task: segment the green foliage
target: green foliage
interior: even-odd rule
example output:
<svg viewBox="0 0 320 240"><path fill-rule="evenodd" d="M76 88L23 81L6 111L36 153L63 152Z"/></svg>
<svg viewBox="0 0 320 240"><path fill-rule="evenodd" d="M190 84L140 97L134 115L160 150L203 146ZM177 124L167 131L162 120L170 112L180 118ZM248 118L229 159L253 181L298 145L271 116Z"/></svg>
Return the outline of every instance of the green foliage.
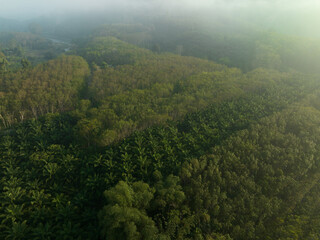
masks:
<svg viewBox="0 0 320 240"><path fill-rule="evenodd" d="M0 87L1 95L0 111L3 127L8 127L17 122L21 122L28 118L32 117L36 118L41 115L48 113L52 113L61 112L74 109L79 100L81 92L85 86L85 80L89 73L88 65L81 57L69 56L61 56L60 58L50 61L45 64L41 64L34 68L27 68L16 73L7 73L2 80Z"/></svg>
<svg viewBox="0 0 320 240"><path fill-rule="evenodd" d="M7 71L7 67L9 63L8 62L4 54L1 53L0 58L0 73L2 74L6 72Z"/></svg>
<svg viewBox="0 0 320 240"><path fill-rule="evenodd" d="M136 130L140 130L153 125L162 123L168 120L176 120L183 117L186 113L196 111L216 102L220 102L254 92L262 91L267 86L278 84L286 84L290 81L294 84L301 85L303 80L311 77L294 72L282 73L273 70L259 69L243 75L238 69L231 69L207 61L186 57L182 57L173 55L161 54L132 65L119 66L115 68L98 69L94 70L92 79L88 88L92 103L97 107L86 112L87 121L99 122L103 129L108 129L107 133L103 130L95 135L95 143L102 146L127 136Z"/></svg>
<svg viewBox="0 0 320 240"><path fill-rule="evenodd" d="M258 68L265 68L286 71L293 69L306 73L319 74L319 69L317 65L320 58L320 48L319 41L306 38L288 36L272 31L268 31L254 25L254 24L241 21L233 16L218 16L210 16L210 20L205 17L201 20L190 17L190 19L169 17L158 19L148 19L136 24L106 24L99 27L93 31L93 36L101 37L104 36L112 36L138 46L150 49L155 52L171 52L179 55L188 56L192 56L210 60L232 67L236 67L246 72Z"/></svg>
<svg viewBox="0 0 320 240"><path fill-rule="evenodd" d="M97 28L93 30L93 36L102 37L111 37L109 36L115 37L123 41L140 46L141 47L146 47L146 45L150 42L152 37L150 33L151 27L140 23L141 24L124 24L116 23L114 24L104 24Z"/></svg>
<svg viewBox="0 0 320 240"><path fill-rule="evenodd" d="M151 52L149 51L121 41L113 37L96 37L87 43L84 47L79 50L79 55L83 56L90 64L96 63L100 66L106 65L107 66L114 66L128 64L134 64L135 62L151 55Z"/></svg>
<svg viewBox="0 0 320 240"><path fill-rule="evenodd" d="M162 237L166 237L168 239L187 239L190 234L192 227L194 227L194 221L193 216L189 208L185 203L186 198L181 186L179 183L180 179L176 176L170 175L164 179L160 179L155 185L156 192L155 197L151 205L151 213L161 233Z"/></svg>
<svg viewBox="0 0 320 240"><path fill-rule="evenodd" d="M320 154L317 147L304 149L305 143L310 141L315 142L320 141L314 138L317 134L318 117L319 113L308 109L294 108L294 109L263 119L256 125L252 125L248 130L244 130L231 137L220 146L215 147L212 151L212 155L193 160L189 163L185 163L181 171L182 185L191 208L196 214L197 226L202 226L201 232L209 235L213 232L228 233L235 239L254 239L262 237L268 239L276 239L280 236L292 239L299 239L306 233L304 229L291 226L288 221L282 222L288 229L284 230L282 225L274 221L274 217L285 215L297 204L309 190L314 184L314 179L318 179L318 174L313 174L319 163L312 162L313 156ZM304 129L297 130L302 123L309 126L308 134L301 138L301 134L305 133ZM290 229L295 229L294 233Z"/></svg>
<svg viewBox="0 0 320 240"><path fill-rule="evenodd" d="M103 26L87 39L75 41L74 52L83 56L64 56L33 67L26 60L24 49L31 48L38 38L30 34L1 35L5 55L0 53L3 65L0 81L0 239L224 239L318 239L320 223L319 203L320 114L318 78L292 70L297 55L290 50L297 46L295 42L271 33L256 33L246 36L240 34L236 36L212 35L180 26L171 24L158 22L146 25L115 24ZM15 71L7 67L6 56L18 58L24 68ZM209 59L218 59L223 64L241 67L245 72L205 60L177 55L191 55ZM154 52L131 45L121 40L149 48L154 47ZM171 37L166 41L160 35L169 31ZM169 50L178 54L161 53L160 50ZM289 40L292 44L284 48ZM306 71L303 65L299 70Z"/></svg>
<svg viewBox="0 0 320 240"><path fill-rule="evenodd" d="M99 219L105 235L111 231L116 234L125 233L110 225L117 220L119 225L128 229L126 233L139 237L144 234L143 225L148 225L159 238L187 239L202 236L215 237L209 224L213 216L202 207L202 193L193 194L189 197L184 175L181 184L177 177L170 174L178 175L182 166L193 158L197 158L209 152L213 146L218 145L237 131L246 128L255 121L285 107L304 96L303 91L293 91L298 85L299 80L293 88L285 84L242 98L216 104L200 112L187 115L184 119L177 123L150 128L142 132L137 132L119 143L100 150L93 147L95 139L89 138L90 148L77 147L74 145L81 143L78 134L80 112L89 108L90 102L82 101L77 114L67 115L48 115L38 120L27 121L2 134L0 141L1 161L3 178L1 182L3 191L1 195L3 210L1 220L5 226L11 227L11 221L27 221L30 236L50 235L57 236L73 236L73 238L95 239L99 234L97 213L104 205L115 210L115 215L105 211ZM114 187L108 196L110 203L104 203L102 193L123 179L128 182L145 181L152 186L122 183L118 195ZM83 123L95 126L94 122L84 120ZM227 239L228 232L217 232ZM129 213L118 206L131 208ZM107 215L108 224L100 219ZM192 196L201 197L191 203ZM273 187L265 184L266 190ZM95 137L88 131L88 137ZM39 221L45 225L39 227ZM201 185L200 189L206 190ZM305 88L304 92L310 91Z"/></svg>
<svg viewBox="0 0 320 240"><path fill-rule="evenodd" d="M150 200L153 198L153 191L147 184L140 182L135 182L130 186L124 182L119 182L115 187L105 192L108 204L100 214L100 225L102 225L102 235L104 239L155 239L157 233L157 229L152 219L146 215L146 210L149 205Z"/></svg>
<svg viewBox="0 0 320 240"><path fill-rule="evenodd" d="M22 68L25 69L29 68L31 64L28 60L29 59L23 58L21 61Z"/></svg>
<svg viewBox="0 0 320 240"><path fill-rule="evenodd" d="M54 42L39 35L35 35L30 33L24 32L0 32L0 49L7 57L7 59L10 64L9 71L16 71L21 68L21 59L28 59L33 66L37 64L54 58L65 52L66 48L70 47L67 43ZM0 58L2 57L0 53Z"/></svg>

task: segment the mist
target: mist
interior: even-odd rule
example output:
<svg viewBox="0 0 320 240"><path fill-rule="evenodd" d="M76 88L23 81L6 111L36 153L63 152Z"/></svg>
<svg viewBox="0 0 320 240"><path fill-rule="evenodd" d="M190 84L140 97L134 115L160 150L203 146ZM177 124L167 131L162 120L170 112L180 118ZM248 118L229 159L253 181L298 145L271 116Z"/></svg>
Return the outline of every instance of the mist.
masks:
<svg viewBox="0 0 320 240"><path fill-rule="evenodd" d="M226 17L234 19L234 21L246 21L249 23L253 23L266 29L274 30L293 35L320 37L320 32L317 25L320 21L319 13L320 5L319 1L314 0L300 1L296 0L292 1L286 0L245 0L241 1L229 0L203 0L199 1L183 0L169 1L151 0L122 0L116 1L110 0L106 1L102 0L69 0L65 1L61 0L52 1L34 0L27 1L19 0L7 1L1 0L0 18L3 18L22 21L42 17L62 17L69 16L73 14L90 16L94 19L98 12L100 15L114 13L121 13L127 16L134 14L137 15L147 15L154 16L158 15L187 16L191 15L195 18L202 18L209 22L211 18Z"/></svg>

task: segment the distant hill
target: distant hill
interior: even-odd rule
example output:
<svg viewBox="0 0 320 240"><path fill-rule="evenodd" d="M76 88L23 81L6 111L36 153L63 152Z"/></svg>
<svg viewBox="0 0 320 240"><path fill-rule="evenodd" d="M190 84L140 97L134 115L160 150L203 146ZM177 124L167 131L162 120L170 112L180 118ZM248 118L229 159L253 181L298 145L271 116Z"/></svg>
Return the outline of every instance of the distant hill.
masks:
<svg viewBox="0 0 320 240"><path fill-rule="evenodd" d="M26 29L26 28L25 24L16 20L14 20L3 18L0 17L0 32L7 31L15 32L16 31L25 31Z"/></svg>

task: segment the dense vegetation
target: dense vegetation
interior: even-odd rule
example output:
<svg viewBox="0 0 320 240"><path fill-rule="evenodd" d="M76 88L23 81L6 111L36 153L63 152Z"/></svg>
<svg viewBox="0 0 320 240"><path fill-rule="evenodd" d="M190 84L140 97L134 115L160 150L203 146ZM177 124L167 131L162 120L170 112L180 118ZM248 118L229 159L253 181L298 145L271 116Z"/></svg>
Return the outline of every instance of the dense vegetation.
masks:
<svg viewBox="0 0 320 240"><path fill-rule="evenodd" d="M31 64L35 65L41 62L56 58L68 48L69 44L62 42L54 42L41 36L30 33L22 32L0 32L0 51L2 51L6 58L9 69L17 70L22 66L23 68L22 60L27 60ZM0 53L0 63L2 57Z"/></svg>
<svg viewBox="0 0 320 240"><path fill-rule="evenodd" d="M37 66L35 68L23 69L17 72L4 74L0 82L0 117L2 121L2 126L9 127L15 122L24 120L31 117L37 118L39 115L43 115L47 113L52 113L65 111L74 109L75 105L79 102L80 94L85 86L85 79L89 72L88 64L80 57L67 56L63 56L59 58Z"/></svg>
<svg viewBox="0 0 320 240"><path fill-rule="evenodd" d="M227 23L232 21L233 25L224 23L223 20L216 19L220 25L212 24L212 20L207 19L201 24L190 23L190 20L182 19L186 22L181 24L177 18L172 19L162 19L147 21L142 24L106 24L96 29L92 34L94 36L113 36L136 45L150 49L155 52L163 52L168 51L180 55L197 57L214 61L232 67L236 67L245 71L249 71L259 67L284 71L292 69L307 73L320 73L317 64L320 59L320 50L319 41L306 38L290 36L285 35L272 31L261 31L261 29L250 26L243 25L237 26L237 20L233 19L224 19Z"/></svg>
<svg viewBox="0 0 320 240"><path fill-rule="evenodd" d="M29 26L32 33L4 33L0 35L0 239L219 239L223 240L240 239L320 239L319 185L320 173L320 82L316 64L319 57L317 43L310 40L299 41L279 34L246 29L234 35L216 25L216 35L187 24L173 23L171 19L155 20L138 24L105 24L93 30L91 34L75 40L71 44L54 42L44 39L37 23ZM71 49L57 57L67 45ZM48 49L53 55L43 55ZM311 54L303 53L308 48Z"/></svg>

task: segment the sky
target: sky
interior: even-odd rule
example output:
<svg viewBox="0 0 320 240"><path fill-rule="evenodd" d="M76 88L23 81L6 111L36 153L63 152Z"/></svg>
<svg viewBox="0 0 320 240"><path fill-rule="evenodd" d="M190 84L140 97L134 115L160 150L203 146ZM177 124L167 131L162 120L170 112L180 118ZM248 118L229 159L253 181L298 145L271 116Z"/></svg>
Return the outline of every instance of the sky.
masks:
<svg viewBox="0 0 320 240"><path fill-rule="evenodd" d="M76 12L98 10L110 9L116 6L123 8L140 8L143 6L166 7L170 8L179 7L184 7L190 9L195 9L220 6L225 4L225 7L255 7L263 5L276 8L290 8L300 6L308 7L308 5L312 7L320 5L319 0L8 0L0 0L0 17L8 18L23 19L59 13L60 14L70 12Z"/></svg>
<svg viewBox="0 0 320 240"><path fill-rule="evenodd" d="M286 33L293 34L300 32L300 35L307 35L320 37L320 31L318 27L320 20L320 0L0 0L0 18L5 18L21 20L26 20L36 18L42 16L61 16L73 13L81 14L86 12L99 11L118 9L122 9L130 12L141 11L147 8L160 12L176 13L177 9L181 13L192 11L199 15L213 16L218 14L222 15L239 16L249 22L256 22L260 21L264 28L278 30Z"/></svg>
<svg viewBox="0 0 320 240"><path fill-rule="evenodd" d="M44 15L52 14L61 13L72 11L80 11L98 9L106 6L106 1L98 0L53 0L7 0L0 0L0 17L18 19L16 18L23 19L27 18L38 17Z"/></svg>

